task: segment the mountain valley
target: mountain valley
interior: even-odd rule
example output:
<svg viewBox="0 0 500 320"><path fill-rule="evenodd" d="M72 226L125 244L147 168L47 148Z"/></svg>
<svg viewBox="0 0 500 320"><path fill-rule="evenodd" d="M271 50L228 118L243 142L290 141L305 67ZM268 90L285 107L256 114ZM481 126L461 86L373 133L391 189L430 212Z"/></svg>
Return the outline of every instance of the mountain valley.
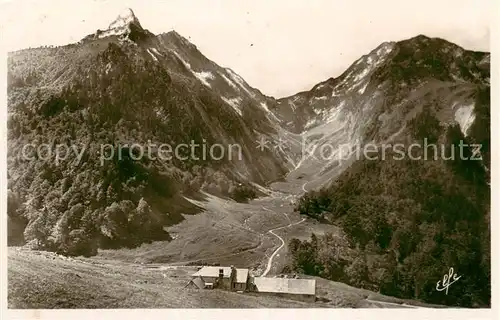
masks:
<svg viewBox="0 0 500 320"><path fill-rule="evenodd" d="M175 31L156 35L144 29L132 10L126 10L104 30L98 30L72 45L26 49L8 54L8 236L9 254L9 308L100 307L309 307L401 307L441 305L468 307L490 306L490 53L468 51L445 40L421 35L398 42L385 42L357 60L340 76L324 80L307 91L279 99L261 93L230 68L220 66L203 55L196 46ZM294 273L318 279L321 302L310 305L281 298L247 297L234 293L182 291L190 270L200 265L232 265L249 268L252 275ZM465 140L465 155L479 155L481 160L395 159L393 146L433 143L455 150ZM452 265L464 274L464 281L446 296L432 287ZM239 158L205 156L215 146L237 146ZM180 155L162 161L158 145L185 146ZM78 295L102 290L102 281L123 289L123 294ZM78 152L39 154L41 146L56 150L57 146L77 146ZM44 272L34 288L30 288L29 276L42 267ZM79 283L76 291L56 277L69 277ZM374 161L358 150L378 146L368 154L380 156ZM45 305L37 299L41 294L55 298ZM146 158L141 150L144 145L155 145ZM390 159L379 158L387 145ZM162 293L162 287L174 288L171 293ZM81 276L92 281L84 286ZM106 155L103 150L121 150ZM27 144L33 152L26 156ZM190 143L201 147L188 149ZM111 280L104 275L116 273ZM415 155L425 155L421 148Z"/></svg>

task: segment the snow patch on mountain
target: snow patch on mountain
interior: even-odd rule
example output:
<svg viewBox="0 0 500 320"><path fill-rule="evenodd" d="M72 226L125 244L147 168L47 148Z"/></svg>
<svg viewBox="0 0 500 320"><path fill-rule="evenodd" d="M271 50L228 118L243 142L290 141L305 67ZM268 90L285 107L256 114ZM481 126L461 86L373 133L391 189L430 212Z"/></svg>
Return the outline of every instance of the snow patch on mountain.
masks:
<svg viewBox="0 0 500 320"><path fill-rule="evenodd" d="M455 111L455 115L454 116L455 120L459 125L464 135L467 136L467 132L470 127L474 121L475 119L474 108L474 104L472 103L473 104L462 106L461 106ZM456 108L454 104L453 109Z"/></svg>
<svg viewBox="0 0 500 320"><path fill-rule="evenodd" d="M272 113L269 109L266 103L262 102L260 104L261 106L266 112L271 113Z"/></svg>
<svg viewBox="0 0 500 320"><path fill-rule="evenodd" d="M106 30L99 34L98 33L98 38L103 38L111 36L118 36L124 33L123 31L111 30Z"/></svg>
<svg viewBox="0 0 500 320"><path fill-rule="evenodd" d="M363 94L365 91L368 85L368 82L366 82L358 91L358 93Z"/></svg>
<svg viewBox="0 0 500 320"><path fill-rule="evenodd" d="M317 122L317 120L315 119L311 119L305 124L304 128L305 130L309 129L314 126Z"/></svg>
<svg viewBox="0 0 500 320"><path fill-rule="evenodd" d="M190 63L189 63L182 58L177 52L172 50L172 51L176 56L193 75L205 85L208 87L211 87L210 83L208 82L209 78L211 80L215 79L215 76L210 72L205 71L199 72L193 70Z"/></svg>
<svg viewBox="0 0 500 320"><path fill-rule="evenodd" d="M384 43L377 49L376 54L380 57L385 57L393 50L394 46L394 44L392 43Z"/></svg>
<svg viewBox="0 0 500 320"><path fill-rule="evenodd" d="M115 29L127 27L130 23L137 22L137 18L136 18L134 13L133 12L129 7L119 14L119 16L109 25L109 29Z"/></svg>
<svg viewBox="0 0 500 320"><path fill-rule="evenodd" d="M193 72L193 73L202 83L208 87L211 87L210 83L208 82L209 78L211 80L215 79L214 75L210 72L204 71L200 72Z"/></svg>
<svg viewBox="0 0 500 320"><path fill-rule="evenodd" d="M147 51L155 61L158 61L157 57L149 50L151 49L147 49Z"/></svg>
<svg viewBox="0 0 500 320"><path fill-rule="evenodd" d="M224 101L229 105L241 116L242 116L242 112L240 104L242 100L242 99L238 97L236 98L231 98L221 97L223 101Z"/></svg>
<svg viewBox="0 0 500 320"><path fill-rule="evenodd" d="M226 70L234 81L238 84L240 88L244 90L250 97L254 97L255 95L254 93L250 92L246 86L244 81L240 76L230 69L228 68L226 68Z"/></svg>
<svg viewBox="0 0 500 320"><path fill-rule="evenodd" d="M313 97L312 100L318 100L323 101L327 100L327 97L326 96L323 96L319 97Z"/></svg>
<svg viewBox="0 0 500 320"><path fill-rule="evenodd" d="M238 90L239 90L237 85L226 76L224 74L220 73L219 74L233 89Z"/></svg>
<svg viewBox="0 0 500 320"><path fill-rule="evenodd" d="M188 68L192 73L193 71L190 64L181 57L176 51L172 50L170 50L184 65L187 69Z"/></svg>
<svg viewBox="0 0 500 320"><path fill-rule="evenodd" d="M360 73L355 76L353 81L356 82L358 82L364 78L371 70L371 66L372 65L368 66L364 69Z"/></svg>
<svg viewBox="0 0 500 320"><path fill-rule="evenodd" d="M370 74L379 66L385 61L388 55L393 49L393 44L387 43L382 44L377 50L366 57L361 58L355 65L361 64L359 63L365 60L366 64L362 71L355 75L352 81L355 83L359 82L366 78ZM351 79L352 71L346 77L346 79Z"/></svg>
<svg viewBox="0 0 500 320"><path fill-rule="evenodd" d="M150 48L152 52L153 51L156 55L163 56L163 55L155 48Z"/></svg>
<svg viewBox="0 0 500 320"><path fill-rule="evenodd" d="M325 87L326 84L321 84L317 86L316 89L317 90L319 90Z"/></svg>
<svg viewBox="0 0 500 320"><path fill-rule="evenodd" d="M130 24L135 24L140 27L140 23L131 9L127 9L118 15L118 17L107 27L109 28L98 34L98 38L102 38L110 36L123 36L128 34L131 32L130 28Z"/></svg>
<svg viewBox="0 0 500 320"><path fill-rule="evenodd" d="M267 114L273 117L275 121L281 122L281 119L280 119L270 110L265 102L261 102L260 104L261 108L265 110Z"/></svg>

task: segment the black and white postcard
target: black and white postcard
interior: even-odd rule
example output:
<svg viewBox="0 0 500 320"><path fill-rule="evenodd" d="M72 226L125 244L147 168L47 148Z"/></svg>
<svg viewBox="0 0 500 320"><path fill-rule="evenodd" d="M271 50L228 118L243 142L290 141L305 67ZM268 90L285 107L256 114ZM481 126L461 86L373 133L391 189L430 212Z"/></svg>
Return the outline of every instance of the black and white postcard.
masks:
<svg viewBox="0 0 500 320"><path fill-rule="evenodd" d="M396 317L492 319L498 316L498 294L494 300L495 228L493 181L495 164L493 102L498 102L498 63L492 58L495 2L486 0L344 1L115 0L75 1L0 1L5 101L3 124L2 214L6 314L33 319L64 317L121 318L146 316L132 309L141 309L158 318L324 318L388 317L375 309L392 308Z"/></svg>

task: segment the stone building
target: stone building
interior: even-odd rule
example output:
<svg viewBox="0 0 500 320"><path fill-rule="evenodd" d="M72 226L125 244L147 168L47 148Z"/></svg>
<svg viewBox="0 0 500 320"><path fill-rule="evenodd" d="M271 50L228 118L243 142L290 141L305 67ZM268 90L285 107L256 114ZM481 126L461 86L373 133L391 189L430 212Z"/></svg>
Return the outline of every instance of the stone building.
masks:
<svg viewBox="0 0 500 320"><path fill-rule="evenodd" d="M286 298L309 302L314 302L316 298L315 294L316 292L316 281L312 279L301 279L279 278L255 277L252 280L253 291L263 294L278 296Z"/></svg>
<svg viewBox="0 0 500 320"><path fill-rule="evenodd" d="M252 292L283 297L288 299L292 299L309 302L314 302L316 298L316 281L312 279L278 278L258 277L253 277L249 276L249 269L230 267L223 267L205 266L192 275L192 279L187 285L187 287L202 289L212 289L216 288L226 290L242 292Z"/></svg>
<svg viewBox="0 0 500 320"><path fill-rule="evenodd" d="M192 275L193 279L188 284L188 286L203 289L217 288L222 289L236 291L243 291L247 290L249 270L247 269L231 267L223 267L205 266Z"/></svg>

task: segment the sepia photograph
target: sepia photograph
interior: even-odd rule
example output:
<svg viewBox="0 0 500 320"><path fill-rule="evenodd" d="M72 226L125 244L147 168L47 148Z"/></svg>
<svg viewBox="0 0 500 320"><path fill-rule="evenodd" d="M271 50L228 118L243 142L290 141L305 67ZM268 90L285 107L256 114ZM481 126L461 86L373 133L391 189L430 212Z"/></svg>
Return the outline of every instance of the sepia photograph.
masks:
<svg viewBox="0 0 500 320"><path fill-rule="evenodd" d="M480 319L493 319L492 218L491 170L494 160L491 141L491 42L494 1L437 0L407 1L310 1L94 0L0 1L1 36L5 53L4 161L2 191L5 231L6 308L40 320L39 310L95 309L200 309L197 318L203 317L203 309L301 309L307 312L319 309L404 309L466 311Z"/></svg>

